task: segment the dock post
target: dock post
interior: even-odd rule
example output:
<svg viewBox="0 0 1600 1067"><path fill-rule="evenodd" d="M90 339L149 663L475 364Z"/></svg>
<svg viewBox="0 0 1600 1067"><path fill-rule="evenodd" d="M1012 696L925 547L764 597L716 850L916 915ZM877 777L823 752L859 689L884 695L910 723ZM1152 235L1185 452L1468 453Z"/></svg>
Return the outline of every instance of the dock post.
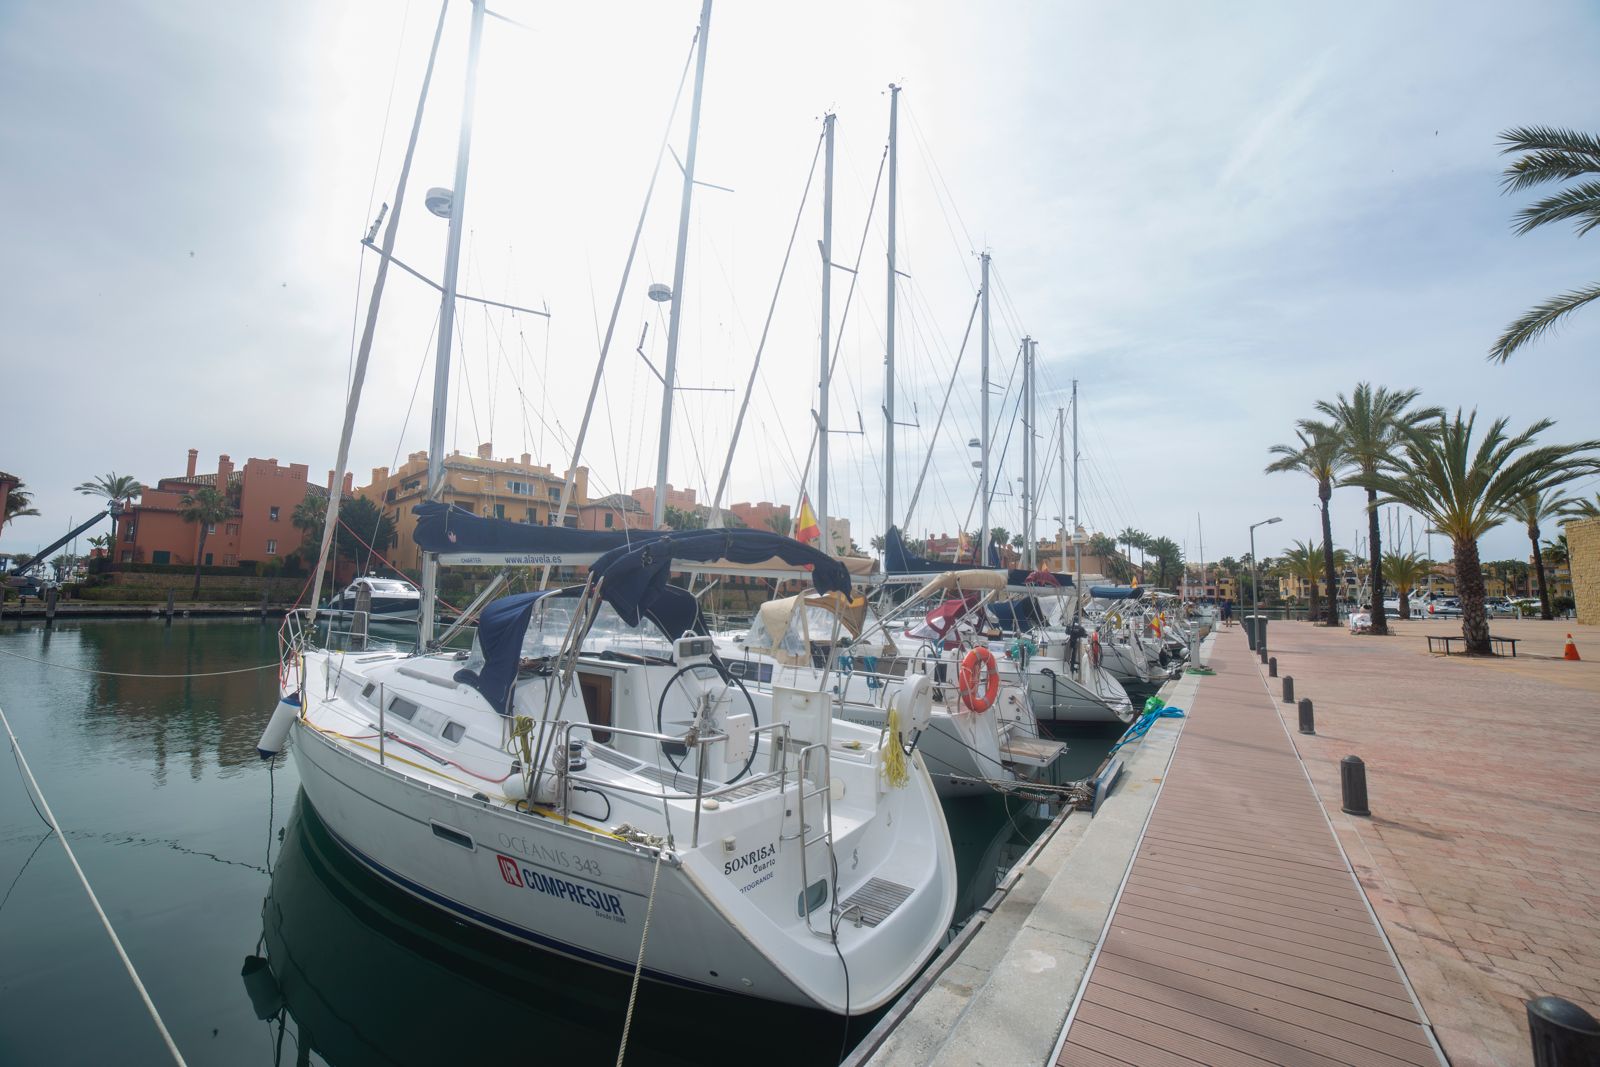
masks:
<svg viewBox="0 0 1600 1067"><path fill-rule="evenodd" d="M47 589L45 594L46 624L47 629L53 626L57 610L59 591L56 587L52 586Z"/></svg>
<svg viewBox="0 0 1600 1067"><path fill-rule="evenodd" d="M1364 762L1357 756L1351 755L1344 758L1341 762L1342 811L1348 814L1359 816L1370 816L1366 778Z"/></svg>
<svg viewBox="0 0 1600 1067"><path fill-rule="evenodd" d="M175 601L175 590L169 588L167 594L165 612L165 625L170 626L173 618Z"/></svg>
<svg viewBox="0 0 1600 1067"><path fill-rule="evenodd" d="M267 617L269 600L270 586L270 579L268 584L263 586L260 608L260 619L264 623Z"/></svg>
<svg viewBox="0 0 1600 1067"><path fill-rule="evenodd" d="M1276 657L1269 657L1268 661L1269 677L1278 677L1278 667Z"/></svg>
<svg viewBox="0 0 1600 1067"><path fill-rule="evenodd" d="M1600 1022L1579 1006L1559 997L1544 996L1526 1001L1525 1005L1528 1019L1534 1067L1580 1067L1600 1060Z"/></svg>
<svg viewBox="0 0 1600 1067"><path fill-rule="evenodd" d="M1284 675L1282 682L1282 701L1286 704L1295 704L1294 689L1294 681L1292 676Z"/></svg>
<svg viewBox="0 0 1600 1067"><path fill-rule="evenodd" d="M1268 652L1264 644L1258 648L1259 659L1262 664L1266 664L1268 661Z"/></svg>
<svg viewBox="0 0 1600 1067"><path fill-rule="evenodd" d="M357 648L366 650L368 642L368 628L370 616L372 595L370 586L362 584L357 587L352 624L352 639Z"/></svg>
<svg viewBox="0 0 1600 1067"><path fill-rule="evenodd" d="M1299 730L1300 734L1315 735L1314 713L1312 701L1307 697L1298 701L1298 712Z"/></svg>

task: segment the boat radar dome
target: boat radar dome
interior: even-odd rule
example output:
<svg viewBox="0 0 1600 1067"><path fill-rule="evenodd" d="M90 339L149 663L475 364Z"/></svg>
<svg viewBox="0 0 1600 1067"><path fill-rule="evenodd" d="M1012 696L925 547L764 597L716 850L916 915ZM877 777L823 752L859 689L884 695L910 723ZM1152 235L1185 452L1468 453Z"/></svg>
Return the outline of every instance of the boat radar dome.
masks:
<svg viewBox="0 0 1600 1067"><path fill-rule="evenodd" d="M672 298L672 291L670 287L661 283L654 283L649 286L647 294L652 301L659 302L669 302Z"/></svg>
<svg viewBox="0 0 1600 1067"><path fill-rule="evenodd" d="M441 218L450 218L453 206L453 191L447 188L439 187L432 187L427 192L424 199L425 205L430 212Z"/></svg>

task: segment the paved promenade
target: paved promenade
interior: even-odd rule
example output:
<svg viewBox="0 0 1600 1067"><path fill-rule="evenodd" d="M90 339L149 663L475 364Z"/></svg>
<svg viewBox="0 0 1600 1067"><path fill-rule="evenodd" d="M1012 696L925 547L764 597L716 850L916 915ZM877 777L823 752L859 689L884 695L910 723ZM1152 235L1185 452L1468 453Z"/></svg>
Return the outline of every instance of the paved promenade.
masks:
<svg viewBox="0 0 1600 1067"><path fill-rule="evenodd" d="M1221 634L1210 657L1217 677L1204 679L1189 710L1172 763L1067 1030L1058 1063L1102 1067L1115 1065L1272 1064L1428 1065L1441 1062L1403 977L1341 852L1241 633Z"/></svg>
<svg viewBox="0 0 1600 1067"><path fill-rule="evenodd" d="M1395 636L1374 638L1297 623L1270 623L1269 646L1282 674L1294 676L1297 696L1314 700L1318 735L1293 737L1330 818L1452 1065L1522 1065L1531 1062L1523 1001L1534 995L1555 993L1600 1013L1600 628L1559 622L1493 620L1492 632L1522 638L1517 659L1428 656L1423 635L1460 632L1458 620L1391 622ZM1372 818L1354 818L1340 813L1338 760L1353 753L1367 762ZM1238 628L1220 635L1217 649L1231 661L1246 644ZM1586 661L1575 663L1557 659L1569 629ZM1293 730L1294 708L1279 706Z"/></svg>

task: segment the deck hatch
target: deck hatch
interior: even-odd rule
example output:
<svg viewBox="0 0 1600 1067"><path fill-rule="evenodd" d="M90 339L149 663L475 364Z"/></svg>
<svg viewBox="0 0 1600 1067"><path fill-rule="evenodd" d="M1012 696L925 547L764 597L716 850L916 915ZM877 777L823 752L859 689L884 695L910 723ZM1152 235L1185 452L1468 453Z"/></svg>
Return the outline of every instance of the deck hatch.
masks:
<svg viewBox="0 0 1600 1067"><path fill-rule="evenodd" d="M873 877L862 885L843 902L841 913L845 922L856 922L861 926L876 927L908 899L912 892L910 887L879 878Z"/></svg>

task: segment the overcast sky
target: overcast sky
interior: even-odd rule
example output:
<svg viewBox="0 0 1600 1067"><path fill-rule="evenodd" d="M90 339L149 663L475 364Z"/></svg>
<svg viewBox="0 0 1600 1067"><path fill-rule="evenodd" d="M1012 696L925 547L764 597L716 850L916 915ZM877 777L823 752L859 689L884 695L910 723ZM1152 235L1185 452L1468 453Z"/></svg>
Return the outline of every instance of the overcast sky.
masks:
<svg viewBox="0 0 1600 1067"><path fill-rule="evenodd" d="M1021 439L1011 389L1020 336L1039 341L1042 533L1053 536L1060 505L1054 414L1080 380L1083 521L1093 530L1138 526L1212 558L1246 551L1248 523L1281 514L1257 541L1265 555L1317 532L1313 483L1261 469L1312 403L1369 380L1522 424L1548 415L1562 439L1600 438L1600 309L1497 368L1483 355L1502 327L1532 303L1595 277L1598 243L1560 229L1514 238L1508 219L1527 198L1500 195L1497 132L1522 123L1600 129L1600 15L1588 4L820 4L722 3L712 17L699 164L697 189L685 287L679 384L718 390L680 395L669 467L674 484L714 489L827 109L838 113L833 260L854 267L887 134L889 82L901 83L899 402L897 509L904 516L973 303L980 249L993 254L994 457L1005 484L991 522L1017 530ZM112 469L147 481L182 472L186 451L307 463L319 480L335 459L355 317L373 277L357 241L393 191L438 8L434 2L67 2L0 6L0 202L5 203L0 468L23 477L43 515L7 526L0 551L31 551L95 509L72 485ZM487 22L468 199L462 291L551 311L550 320L463 305L447 441L566 467L627 248L699 11L694 1L558 6L496 0L521 25ZM818 400L820 172L804 208L727 498L794 501ZM667 324L644 290L671 277L680 178L669 157L656 191L585 454L594 494L653 483L661 389L634 346L660 367ZM880 193L847 319L848 271L833 272L834 333L841 343L832 407L834 435L831 497L862 544L883 529L882 431L885 228ZM358 480L425 444L436 296L396 273L386 296L350 464ZM451 183L469 5L457 0L450 13L396 252L437 277L446 227L421 207L423 189ZM969 438L979 434L977 335L973 336L909 531L916 535L976 525ZM1359 489L1335 492L1335 540L1350 548L1364 530ZM1527 555L1521 531L1505 527L1486 538L1485 559ZM687 95L671 140L683 154Z"/></svg>

